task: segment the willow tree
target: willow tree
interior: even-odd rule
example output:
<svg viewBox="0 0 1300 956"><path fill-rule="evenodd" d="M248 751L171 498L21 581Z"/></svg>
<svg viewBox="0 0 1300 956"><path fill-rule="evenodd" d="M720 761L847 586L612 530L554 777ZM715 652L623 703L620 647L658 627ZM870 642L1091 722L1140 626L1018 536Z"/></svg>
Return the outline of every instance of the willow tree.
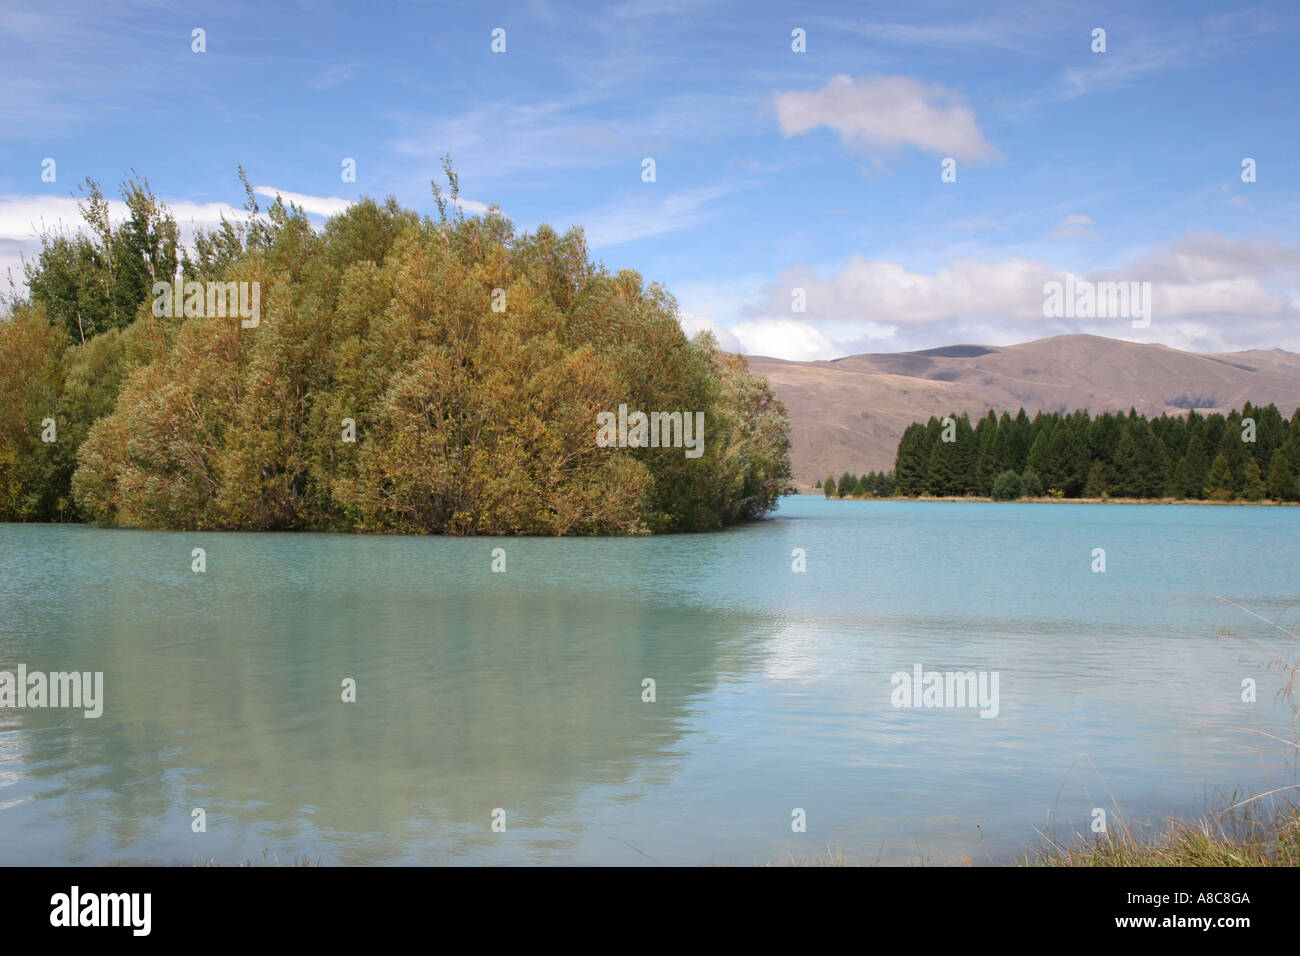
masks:
<svg viewBox="0 0 1300 956"><path fill-rule="evenodd" d="M0 521L54 520L63 517L72 504L65 496L67 459L64 453L69 441L65 434L60 445L58 411L62 390L62 356L68 341L62 327L50 320L42 306L21 305L8 318L0 319L0 440Z"/></svg>
<svg viewBox="0 0 1300 956"><path fill-rule="evenodd" d="M257 282L261 291L261 320L255 329L223 317L176 318L166 353L131 371L112 411L97 422L81 448L74 484L78 502L97 522L154 527L355 529L415 532L574 534L699 530L722 526L771 511L790 478L787 414L764 380L749 373L743 357L722 354L710 336L685 337L671 295L629 270L613 273L590 260L581 229L559 234L547 227L520 236L497 210L467 218L459 210L454 172L449 202L435 186L440 215L434 220L402 209L395 201L357 203L315 233L299 210L276 202L257 236L224 229L198 262L200 275L223 282ZM604 447L596 441L597 415L620 408L704 416L701 454L686 454L682 445Z"/></svg>

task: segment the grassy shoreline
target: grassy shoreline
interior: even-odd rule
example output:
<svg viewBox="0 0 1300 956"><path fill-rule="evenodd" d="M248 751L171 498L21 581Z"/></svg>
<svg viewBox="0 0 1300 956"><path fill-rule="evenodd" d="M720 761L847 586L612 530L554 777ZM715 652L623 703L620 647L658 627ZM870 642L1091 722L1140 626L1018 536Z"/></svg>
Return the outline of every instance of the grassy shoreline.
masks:
<svg viewBox="0 0 1300 956"><path fill-rule="evenodd" d="M1117 833L1087 838L1079 834L1065 844L1044 837L1045 844L1004 862L985 861L983 865L1002 867L1300 867L1300 806L1289 805L1269 817L1208 815L1194 820L1169 818L1161 827L1136 830L1120 821ZM787 865L843 867L883 865L877 860L848 858L840 848L828 846L824 852L808 857L791 857ZM968 857L936 863L923 856L914 865L975 867L981 863Z"/></svg>
<svg viewBox="0 0 1300 956"><path fill-rule="evenodd" d="M1052 844L1017 861L1016 865L1068 867L1153 867L1300 866L1300 807L1293 805L1267 819L1247 818L1221 819L1213 815L1194 820L1170 820L1156 833L1136 834L1123 827L1118 835L1108 835L1091 841L1080 838L1069 844Z"/></svg>

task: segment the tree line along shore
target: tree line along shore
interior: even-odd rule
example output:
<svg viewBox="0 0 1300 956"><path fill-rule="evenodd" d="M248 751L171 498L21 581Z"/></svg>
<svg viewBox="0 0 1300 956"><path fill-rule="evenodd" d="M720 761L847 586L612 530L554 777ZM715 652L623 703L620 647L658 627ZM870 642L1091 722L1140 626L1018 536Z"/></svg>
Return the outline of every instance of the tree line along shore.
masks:
<svg viewBox="0 0 1300 956"><path fill-rule="evenodd" d="M816 484L827 498L927 497L931 498L1034 499L1188 501L1227 503L1300 502L1300 407L1287 420L1273 404L1258 407L1247 403L1233 412L1148 418L1133 411L1090 416L1087 411L1039 413L1031 419L1022 408L1015 416L990 411L973 426L965 413L911 424L900 438L893 470L858 476L846 471Z"/></svg>

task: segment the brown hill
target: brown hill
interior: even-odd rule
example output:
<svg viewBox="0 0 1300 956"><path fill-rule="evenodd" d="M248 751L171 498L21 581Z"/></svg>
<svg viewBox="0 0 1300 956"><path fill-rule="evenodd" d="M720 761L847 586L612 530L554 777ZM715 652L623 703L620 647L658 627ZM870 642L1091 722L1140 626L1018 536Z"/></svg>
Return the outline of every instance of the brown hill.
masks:
<svg viewBox="0 0 1300 956"><path fill-rule="evenodd" d="M1071 411L1080 407L1095 412L1135 409L1143 414L1227 411L1248 401L1258 404L1275 403L1288 417L1300 403L1300 355L1276 349L1217 354L1190 353L1158 345L1139 344L1089 335L1064 335L1006 347L958 345L915 352L855 355L831 361L797 362L750 355L751 369L765 376L788 407L792 425L792 455L796 484L807 487L831 473L892 469L898 440L908 423L951 412L968 412L972 419L989 411Z"/></svg>

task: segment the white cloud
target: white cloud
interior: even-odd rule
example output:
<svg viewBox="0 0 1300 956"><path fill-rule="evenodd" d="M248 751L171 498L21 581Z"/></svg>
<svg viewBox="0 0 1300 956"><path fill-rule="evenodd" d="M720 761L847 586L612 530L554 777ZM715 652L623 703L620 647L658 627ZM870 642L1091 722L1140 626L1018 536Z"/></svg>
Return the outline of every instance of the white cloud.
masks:
<svg viewBox="0 0 1300 956"><path fill-rule="evenodd" d="M1081 277L1093 281L1151 282L1152 321L1147 329L1133 330L1130 318L1052 319L1043 317L1044 283L1063 280L1063 271L1037 259L1009 257L992 262L973 258L956 259L932 272L914 271L899 263L855 256L827 278L806 265L789 268L741 307L746 320L726 323L748 352L787 358L825 358L867 350L890 351L968 342L1003 345L1056 334L1082 332L1165 344L1200 351L1225 351L1255 347L1300 349L1300 248L1268 240L1238 240L1211 233L1193 233L1118 268L1094 271ZM790 319L791 292L798 287L806 292L806 313Z"/></svg>
<svg viewBox="0 0 1300 956"><path fill-rule="evenodd" d="M83 227L76 198L68 196L20 195L0 195L0 238L35 241L44 229L73 232ZM247 212L224 203L199 203L183 200L163 200L182 229L192 225L210 227L218 224L222 216L234 220L246 218ZM120 200L108 199L110 221L121 222L127 218L127 207Z"/></svg>
<svg viewBox="0 0 1300 956"><path fill-rule="evenodd" d="M723 325L730 326L746 319L744 307L758 299L770 281L770 275L761 273L751 273L743 275L677 282L673 283L671 290L682 312L712 317Z"/></svg>
<svg viewBox="0 0 1300 956"><path fill-rule="evenodd" d="M773 101L783 135L791 137L825 125L838 131L844 143L853 148L877 150L910 146L929 153L969 161L992 159L998 155L996 148L983 137L973 113L959 93L937 84L928 85L904 76L872 76L857 80L840 73L818 92L777 92Z"/></svg>
<svg viewBox="0 0 1300 956"><path fill-rule="evenodd" d="M307 213L320 216L329 217L344 211L353 204L352 200L335 197L320 197L283 190L268 186L256 186L253 193L273 199L278 194L287 205L291 203L300 207Z"/></svg>
<svg viewBox="0 0 1300 956"><path fill-rule="evenodd" d="M818 320L863 320L896 324L923 324L966 316L1041 316L1042 284L1054 276L1050 269L1037 261L1013 258L990 264L974 259L959 259L931 274L912 272L901 264L854 255L831 280L820 279L809 267L801 266L787 270L765 292L763 305L750 313L758 317L789 312L793 288L805 290L807 317Z"/></svg>
<svg viewBox="0 0 1300 956"><path fill-rule="evenodd" d="M38 257L41 249L39 238L44 231L72 234L85 229L76 198L68 196L0 194L0 287L7 292L7 275L11 272L16 282L22 286L22 258L33 261ZM199 203L187 200L161 199L176 221L183 243L192 243L197 228L211 229L219 225L223 216L233 222L244 221L251 217L247 211L222 202ZM120 200L108 199L110 221L116 224L126 220L128 213L127 206Z"/></svg>
<svg viewBox="0 0 1300 956"><path fill-rule="evenodd" d="M1071 214L1064 217L1057 225L1051 234L1051 238L1075 238L1096 239L1097 235L1089 227L1096 224L1090 216L1083 214Z"/></svg>
<svg viewBox="0 0 1300 956"><path fill-rule="evenodd" d="M1000 222L991 219L974 217L958 220L953 223L954 228L969 230L1003 230L1006 228Z"/></svg>
<svg viewBox="0 0 1300 956"><path fill-rule="evenodd" d="M76 199L69 197L0 195L0 238L11 239L34 239L45 227L57 231L61 228L75 229L81 222Z"/></svg>
<svg viewBox="0 0 1300 956"><path fill-rule="evenodd" d="M447 199L465 212L471 214L481 214L487 212L489 206L485 203L460 197L453 198L447 196Z"/></svg>
<svg viewBox="0 0 1300 956"><path fill-rule="evenodd" d="M1235 239L1206 231L1194 232L1135 261L1132 269L1155 281L1192 283L1245 276L1264 278L1275 277L1284 283L1300 286L1300 246L1289 246L1270 239Z"/></svg>
<svg viewBox="0 0 1300 956"><path fill-rule="evenodd" d="M709 316L686 312L680 312L679 317L679 323L687 336L692 337L702 331L709 331L713 333L721 348L730 352L744 352L745 348L739 338L729 329L719 324Z"/></svg>
<svg viewBox="0 0 1300 956"><path fill-rule="evenodd" d="M744 353L782 358L799 361L824 360L841 356L846 353L811 323L787 319L768 319L742 323L730 330L741 343Z"/></svg>
<svg viewBox="0 0 1300 956"><path fill-rule="evenodd" d="M914 272L898 263L853 256L832 278L823 279L807 266L791 267L765 289L760 303L747 308L751 317L764 318L789 312L792 288L804 288L809 321L865 321L895 325L922 325L971 319L1017 319L1042 321L1043 283L1061 279L1063 272L1035 259L1007 258L994 262L960 258L931 273ZM1300 287L1300 249L1270 240L1238 240L1210 233L1193 233L1121 268L1095 271L1084 277L1096 281L1151 281L1154 307L1166 319L1215 315L1248 319L1289 314L1291 298Z"/></svg>

